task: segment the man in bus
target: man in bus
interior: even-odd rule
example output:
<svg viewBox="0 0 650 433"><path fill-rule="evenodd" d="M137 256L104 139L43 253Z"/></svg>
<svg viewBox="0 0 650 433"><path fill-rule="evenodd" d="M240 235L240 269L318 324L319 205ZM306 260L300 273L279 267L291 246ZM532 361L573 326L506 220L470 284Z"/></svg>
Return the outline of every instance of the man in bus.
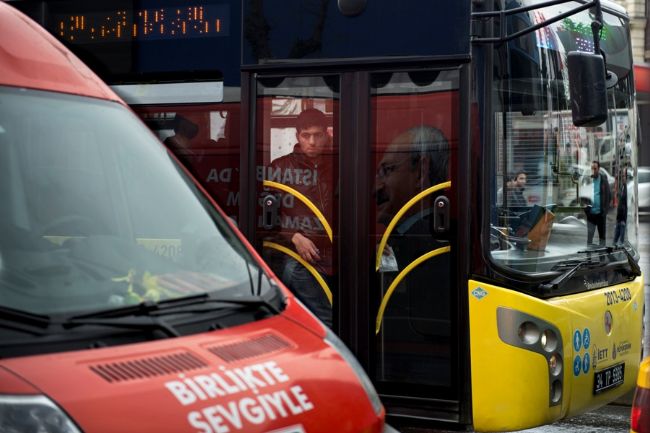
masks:
<svg viewBox="0 0 650 433"><path fill-rule="evenodd" d="M376 176L375 195L377 206L377 221L386 226L408 201L425 189L448 180L449 176L448 172L449 144L440 130L429 126L417 126L398 135L387 148L379 164ZM393 244L410 235L415 235L417 241L421 240L427 245L420 248L414 248L416 244L410 243L401 257L397 257L400 270L408 264L407 258L417 258L418 254L430 251L430 239L435 238L433 231L433 196L429 195L423 198L402 216L393 233Z"/></svg>
<svg viewBox="0 0 650 433"><path fill-rule="evenodd" d="M418 382L434 385L448 385L449 372L437 366L446 364L440 361L448 354L431 352L432 347L437 347L450 337L450 274L451 264L448 252L426 260L411 270L397 287L387 307L382 328L386 351L384 374L387 380L409 380L416 377ZM427 188L449 180L448 164L450 151L449 143L439 129L429 126L417 126L399 134L386 149L377 169L375 187L375 197L377 208L377 221L387 227L395 216L409 200ZM425 254L449 245L445 234L434 231L433 212L434 198L448 193L441 190L420 200L401 216L390 236L384 254L391 257L381 263L394 263L392 267L380 267L382 294L395 277L417 259ZM398 344L409 341L411 350L397 349ZM389 349L393 338L396 344L396 350Z"/></svg>
<svg viewBox="0 0 650 433"><path fill-rule="evenodd" d="M527 172L520 170L516 172L512 182L507 191L507 204L509 209L516 212L525 211L528 204L526 199L523 194L527 180Z"/></svg>
<svg viewBox="0 0 650 433"><path fill-rule="evenodd" d="M588 246L593 244L594 233L597 227L599 238L599 245L606 245L606 225L607 215L611 199L611 191L608 179L606 175L600 171L600 162L595 160L591 163L593 190L593 197L592 204L586 207L585 210L587 221L588 237L587 242Z"/></svg>
<svg viewBox="0 0 650 433"><path fill-rule="evenodd" d="M330 147L330 140L327 129L327 119L323 112L314 108L301 111L296 121L296 143L291 153L275 160L271 163L269 180L282 183L298 191L317 207L329 222L334 214L332 156L326 152ZM280 215L281 230L280 235L299 256L318 271L331 288L333 284L333 251L332 244L321 222L310 208L293 196L291 200L282 200ZM332 326L332 317L331 306L323 289L313 276L304 266L294 259L287 257L280 277L290 290L328 326Z"/></svg>

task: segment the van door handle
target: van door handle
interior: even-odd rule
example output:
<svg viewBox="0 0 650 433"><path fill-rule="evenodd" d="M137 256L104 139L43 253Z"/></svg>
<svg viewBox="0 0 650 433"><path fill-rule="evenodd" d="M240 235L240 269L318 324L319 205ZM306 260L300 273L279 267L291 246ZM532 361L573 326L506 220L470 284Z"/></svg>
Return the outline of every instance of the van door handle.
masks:
<svg viewBox="0 0 650 433"><path fill-rule="evenodd" d="M449 199L445 196L438 196L434 202L433 218L434 232L439 233L445 233L449 231L450 223L450 206Z"/></svg>

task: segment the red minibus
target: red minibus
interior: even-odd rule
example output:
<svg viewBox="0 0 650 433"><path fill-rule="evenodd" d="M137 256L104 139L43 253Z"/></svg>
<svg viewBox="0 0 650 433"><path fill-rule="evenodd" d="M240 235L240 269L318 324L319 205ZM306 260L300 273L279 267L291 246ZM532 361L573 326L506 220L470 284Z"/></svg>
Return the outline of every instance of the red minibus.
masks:
<svg viewBox="0 0 650 433"><path fill-rule="evenodd" d="M0 431L7 432L269 432L277 433L393 431L384 422L385 410L364 371L339 339L300 304L276 277L208 195L117 95L55 38L10 5L0 2L0 199L0 396Z"/></svg>

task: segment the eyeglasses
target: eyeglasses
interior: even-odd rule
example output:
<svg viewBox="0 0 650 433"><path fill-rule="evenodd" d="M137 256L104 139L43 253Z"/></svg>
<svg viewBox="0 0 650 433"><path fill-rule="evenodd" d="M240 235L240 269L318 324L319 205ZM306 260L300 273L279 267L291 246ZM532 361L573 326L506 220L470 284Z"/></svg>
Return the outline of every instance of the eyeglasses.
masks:
<svg viewBox="0 0 650 433"><path fill-rule="evenodd" d="M409 160L409 157L398 162L390 164L382 163L379 166L376 173L376 177L379 179L384 179L386 178L397 169L398 166Z"/></svg>

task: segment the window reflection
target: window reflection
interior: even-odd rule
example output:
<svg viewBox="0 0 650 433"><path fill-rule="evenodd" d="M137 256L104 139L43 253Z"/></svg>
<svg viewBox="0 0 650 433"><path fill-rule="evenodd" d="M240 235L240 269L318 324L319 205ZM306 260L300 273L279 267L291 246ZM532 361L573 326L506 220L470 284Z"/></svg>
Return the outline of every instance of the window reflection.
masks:
<svg viewBox="0 0 650 433"><path fill-rule="evenodd" d="M494 83L494 136L496 147L491 197L492 204L490 242L492 257L500 263L525 272L546 272L569 255L596 246L620 244L635 247L637 235L635 229L622 231L623 222L635 220L634 173L636 165L636 112L634 108L630 53L626 47L627 29L621 19L606 15L603 45L607 58L607 67L618 76L618 83L608 91L609 116L606 122L596 127L575 127L572 122L568 93L568 74L564 64L567 51L585 49L582 30L592 22L587 12L583 12L553 24L543 33L539 31L507 45L495 49L497 64ZM549 6L549 15L555 15L574 5ZM516 56L526 64L511 70L507 67ZM537 13L526 17L533 25L544 18Z"/></svg>
<svg viewBox="0 0 650 433"><path fill-rule="evenodd" d="M298 77L282 79L261 79L258 85L258 95L257 156L260 202L257 232L265 257L288 288L329 327L333 325L332 307L336 300L336 257L335 253L338 173L338 146L336 139L337 105L335 99L338 82L330 77Z"/></svg>
<svg viewBox="0 0 650 433"><path fill-rule="evenodd" d="M376 353L377 361L375 372L381 385L389 387L392 382L411 383L415 388L430 386L451 387L453 349L449 346L453 327L451 320L451 259L450 250L452 231L438 232L434 230L434 200L442 196L450 196L451 190L445 187L430 193L435 187L452 180L451 164L457 144L457 71L418 71L375 74L371 77L373 88L371 103L373 156L375 163L373 186L374 205L371 211L371 238L377 250L374 292L378 300Z"/></svg>

